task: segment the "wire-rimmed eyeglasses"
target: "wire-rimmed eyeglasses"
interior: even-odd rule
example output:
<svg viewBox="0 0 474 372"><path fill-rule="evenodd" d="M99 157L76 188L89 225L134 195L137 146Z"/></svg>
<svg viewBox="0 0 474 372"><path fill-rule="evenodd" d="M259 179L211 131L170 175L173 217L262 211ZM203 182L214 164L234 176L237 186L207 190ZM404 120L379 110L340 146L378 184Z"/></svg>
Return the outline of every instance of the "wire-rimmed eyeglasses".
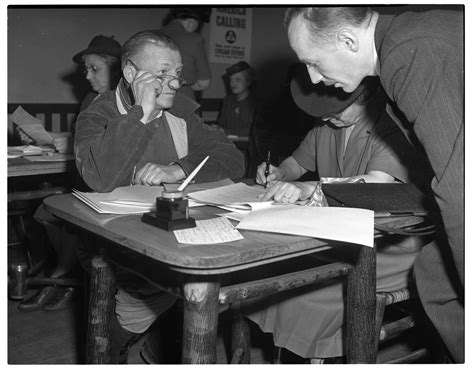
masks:
<svg viewBox="0 0 474 372"><path fill-rule="evenodd" d="M102 69L101 68L95 65L88 66L84 65L85 66L82 66L81 70L84 75L87 75L90 71L93 75L97 74L98 71Z"/></svg>
<svg viewBox="0 0 474 372"><path fill-rule="evenodd" d="M168 83L168 87L171 89L176 90L183 86L186 82L184 79L180 78L170 75L162 74L164 75L155 75L156 79L157 79L163 84L167 79ZM131 64L135 69L137 72L141 70L131 59L127 59L127 62Z"/></svg>

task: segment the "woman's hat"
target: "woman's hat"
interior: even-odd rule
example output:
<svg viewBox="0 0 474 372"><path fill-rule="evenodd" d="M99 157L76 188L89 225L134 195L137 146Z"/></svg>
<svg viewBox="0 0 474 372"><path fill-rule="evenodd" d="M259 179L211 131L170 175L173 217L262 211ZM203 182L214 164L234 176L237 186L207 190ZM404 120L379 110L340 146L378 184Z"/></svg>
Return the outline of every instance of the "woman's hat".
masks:
<svg viewBox="0 0 474 372"><path fill-rule="evenodd" d="M301 65L296 71L295 76L292 80L290 86L292 97L299 108L310 115L316 117L320 117L334 113L340 112L352 104L360 95L368 85L373 85L377 84L377 78L371 77L364 79L356 90L351 93L344 92L341 88L337 88L333 86L327 86L323 83L313 84L311 81L305 66Z"/></svg>
<svg viewBox="0 0 474 372"><path fill-rule="evenodd" d="M236 63L227 68L226 71L227 75L230 76L239 72L247 70L251 68L251 67L247 62L243 61L240 61Z"/></svg>
<svg viewBox="0 0 474 372"><path fill-rule="evenodd" d="M82 56L86 54L104 54L112 56L120 59L121 53L121 47L120 43L115 40L113 36L108 37L101 35L96 35L92 40L89 45L87 49L83 50L73 56L73 61L78 64L82 63Z"/></svg>
<svg viewBox="0 0 474 372"><path fill-rule="evenodd" d="M208 23L211 15L212 8L206 7L199 7L187 8L182 7L178 8L170 8L170 12L173 18L178 19L182 19L191 18L195 19L199 22L204 22Z"/></svg>

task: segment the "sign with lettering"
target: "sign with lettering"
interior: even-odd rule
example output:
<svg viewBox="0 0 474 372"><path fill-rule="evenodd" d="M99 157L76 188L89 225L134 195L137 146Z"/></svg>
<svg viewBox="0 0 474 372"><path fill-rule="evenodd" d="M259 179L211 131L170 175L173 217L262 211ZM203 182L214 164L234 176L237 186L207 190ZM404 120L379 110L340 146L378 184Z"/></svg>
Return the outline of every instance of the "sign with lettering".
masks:
<svg viewBox="0 0 474 372"><path fill-rule="evenodd" d="M235 63L242 60L250 61L251 41L252 15L252 8L213 8L210 19L210 62L217 63Z"/></svg>

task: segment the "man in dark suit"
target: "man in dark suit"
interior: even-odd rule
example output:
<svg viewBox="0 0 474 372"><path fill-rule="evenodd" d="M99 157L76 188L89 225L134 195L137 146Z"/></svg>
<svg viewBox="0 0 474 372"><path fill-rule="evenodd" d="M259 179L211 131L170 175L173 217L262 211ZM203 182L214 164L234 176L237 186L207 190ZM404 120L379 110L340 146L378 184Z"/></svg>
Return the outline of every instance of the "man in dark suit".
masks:
<svg viewBox="0 0 474 372"><path fill-rule="evenodd" d="M414 133L425 151L435 174L432 183L432 188L441 212L443 226L438 230L446 232L447 244L425 246L415 262L415 276L421 300L428 315L440 334L454 361L458 363L464 362L464 121L463 12L436 10L422 12L406 12L396 16L381 15L368 7L327 7L322 8L289 8L285 19L290 45L300 60L306 65L313 84L321 82L353 92L365 76L379 76L384 89L413 126L406 131Z"/></svg>

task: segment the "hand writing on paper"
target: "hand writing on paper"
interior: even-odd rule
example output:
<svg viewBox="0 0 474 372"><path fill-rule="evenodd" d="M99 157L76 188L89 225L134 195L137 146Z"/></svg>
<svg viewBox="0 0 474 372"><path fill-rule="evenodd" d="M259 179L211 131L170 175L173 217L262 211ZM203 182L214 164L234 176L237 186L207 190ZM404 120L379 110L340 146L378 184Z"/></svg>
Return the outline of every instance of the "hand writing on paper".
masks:
<svg viewBox="0 0 474 372"><path fill-rule="evenodd" d="M299 200L306 200L311 196L315 189L315 185L311 182L295 182L291 183L287 182L275 181L271 186L266 189L266 191L258 196L262 201L273 200L280 203L290 204L294 204Z"/></svg>
<svg viewBox="0 0 474 372"><path fill-rule="evenodd" d="M163 165L150 163L146 163L141 169L137 170L134 179L132 180L132 184L139 184L151 186L159 185L163 183L175 183L185 178L185 174L183 170L180 166L176 164L172 165Z"/></svg>
<svg viewBox="0 0 474 372"><path fill-rule="evenodd" d="M280 168L274 166L270 164L269 169L269 173L268 177L265 177L266 162L262 162L259 166L257 170L256 181L259 184L265 185L266 182L268 182L268 186L271 186L274 182L282 179L283 175L283 173Z"/></svg>

